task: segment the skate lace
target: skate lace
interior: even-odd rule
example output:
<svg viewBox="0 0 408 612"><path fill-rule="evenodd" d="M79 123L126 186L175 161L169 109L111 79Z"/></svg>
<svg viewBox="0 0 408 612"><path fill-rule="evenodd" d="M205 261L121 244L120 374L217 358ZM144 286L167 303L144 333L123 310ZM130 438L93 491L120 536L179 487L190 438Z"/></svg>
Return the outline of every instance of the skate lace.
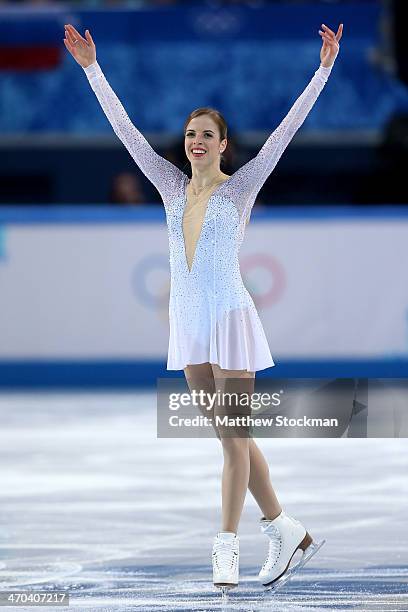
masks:
<svg viewBox="0 0 408 612"><path fill-rule="evenodd" d="M273 567L278 560L281 551L282 545L282 541L279 530L275 526L272 531L270 527L267 534L270 539L268 553L266 560L263 565L261 569L265 569L268 567Z"/></svg>
<svg viewBox="0 0 408 612"><path fill-rule="evenodd" d="M213 553L214 558L216 563L219 568L224 568L233 569L237 561L237 553L235 545L232 543L227 543L219 541L214 544Z"/></svg>

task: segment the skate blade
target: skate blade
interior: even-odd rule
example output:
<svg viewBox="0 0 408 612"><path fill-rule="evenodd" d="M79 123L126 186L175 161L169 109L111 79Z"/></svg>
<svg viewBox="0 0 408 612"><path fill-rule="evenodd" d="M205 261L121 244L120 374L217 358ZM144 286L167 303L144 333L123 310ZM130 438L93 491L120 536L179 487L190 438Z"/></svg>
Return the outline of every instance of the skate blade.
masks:
<svg viewBox="0 0 408 612"><path fill-rule="evenodd" d="M235 583L213 583L216 588L220 589L223 593L227 593L232 589L237 587L239 585Z"/></svg>
<svg viewBox="0 0 408 612"><path fill-rule="evenodd" d="M222 602L223 605L229 603L229 591L233 588L237 586L238 585L232 584L230 585L214 585L216 586L221 590Z"/></svg>
<svg viewBox="0 0 408 612"><path fill-rule="evenodd" d="M265 586L265 592L275 592L283 586L312 558L324 544L326 540L322 540L321 542L317 543L312 542L302 555L301 559L297 563L287 570L285 574L269 585Z"/></svg>

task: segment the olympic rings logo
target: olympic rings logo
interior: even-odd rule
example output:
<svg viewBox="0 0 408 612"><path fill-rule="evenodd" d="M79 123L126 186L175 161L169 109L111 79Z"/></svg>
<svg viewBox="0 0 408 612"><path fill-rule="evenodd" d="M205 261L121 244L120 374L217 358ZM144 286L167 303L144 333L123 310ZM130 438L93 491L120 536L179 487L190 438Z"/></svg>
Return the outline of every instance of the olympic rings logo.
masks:
<svg viewBox="0 0 408 612"><path fill-rule="evenodd" d="M252 296L257 307L264 308L271 306L279 301L286 287L286 275L282 264L274 257L268 254L260 253L244 256L241 262L241 269L244 282Z"/></svg>
<svg viewBox="0 0 408 612"><path fill-rule="evenodd" d="M170 291L169 266L169 259L162 255L157 254L148 256L140 260L133 271L132 280L132 285L134 293L141 303L148 307L152 307L157 309L161 309L168 306L169 295Z"/></svg>
<svg viewBox="0 0 408 612"><path fill-rule="evenodd" d="M240 264L243 280L251 295L257 307L262 308L270 307L281 299L286 287L286 277L284 268L280 261L269 254L259 253L244 255L240 260ZM133 292L139 301L147 307L161 310L168 307L170 287L170 279L169 258L163 255L156 254L145 257L135 266L132 276L132 284Z"/></svg>

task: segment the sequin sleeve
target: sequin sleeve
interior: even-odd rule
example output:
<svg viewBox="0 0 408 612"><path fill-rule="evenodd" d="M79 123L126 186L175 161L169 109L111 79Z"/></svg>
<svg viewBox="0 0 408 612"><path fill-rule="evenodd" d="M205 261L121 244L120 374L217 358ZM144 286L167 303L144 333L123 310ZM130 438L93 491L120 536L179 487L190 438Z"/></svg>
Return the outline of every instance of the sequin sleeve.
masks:
<svg viewBox="0 0 408 612"><path fill-rule="evenodd" d="M233 184L238 193L235 199L241 218L244 216L248 219L257 194L274 168L296 132L302 124L312 108L328 79L331 69L320 66L307 86L278 127L274 130L256 156L239 169L233 176Z"/></svg>
<svg viewBox="0 0 408 612"><path fill-rule="evenodd" d="M123 106L106 79L97 61L83 69L97 98L114 131L126 148L140 169L156 188L159 192L165 205L175 196L185 177L184 173L173 164L156 153L146 139L134 125L129 118Z"/></svg>

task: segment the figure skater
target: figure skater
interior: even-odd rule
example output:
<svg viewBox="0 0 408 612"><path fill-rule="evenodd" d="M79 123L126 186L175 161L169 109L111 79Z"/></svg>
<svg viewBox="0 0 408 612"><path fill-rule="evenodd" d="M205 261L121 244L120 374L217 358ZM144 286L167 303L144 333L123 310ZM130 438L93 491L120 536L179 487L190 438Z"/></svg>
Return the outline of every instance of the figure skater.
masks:
<svg viewBox="0 0 408 612"><path fill-rule="evenodd" d="M231 381L240 383L240 390L253 390L255 372L275 365L272 358L264 331L253 302L241 279L238 254L252 207L262 186L275 167L285 149L317 100L329 76L338 52L343 29L341 23L336 34L323 23L319 32L322 39L319 67L309 83L281 123L268 138L257 155L230 176L220 170L221 157L227 145L227 125L219 111L206 107L200 108L190 114L184 125L185 152L192 171L191 179L169 161L158 155L130 120L121 103L109 85L96 59L96 47L88 29L83 38L72 25L65 25L64 45L84 71L113 129L141 170L158 190L164 203L169 237L171 282L169 306L170 331L167 370L183 370L190 389L203 389L212 393L229 390ZM251 491L263 514L261 530L269 539L268 555L259 573L259 581L267 587L284 578L295 552L300 548L304 555L315 545L304 526L282 510L271 484L268 465L261 451L250 436L228 436L218 432L224 456L222 479L222 527L214 539L212 559L214 585L225 588L238 585L239 565L239 542L237 531L247 489Z"/></svg>

